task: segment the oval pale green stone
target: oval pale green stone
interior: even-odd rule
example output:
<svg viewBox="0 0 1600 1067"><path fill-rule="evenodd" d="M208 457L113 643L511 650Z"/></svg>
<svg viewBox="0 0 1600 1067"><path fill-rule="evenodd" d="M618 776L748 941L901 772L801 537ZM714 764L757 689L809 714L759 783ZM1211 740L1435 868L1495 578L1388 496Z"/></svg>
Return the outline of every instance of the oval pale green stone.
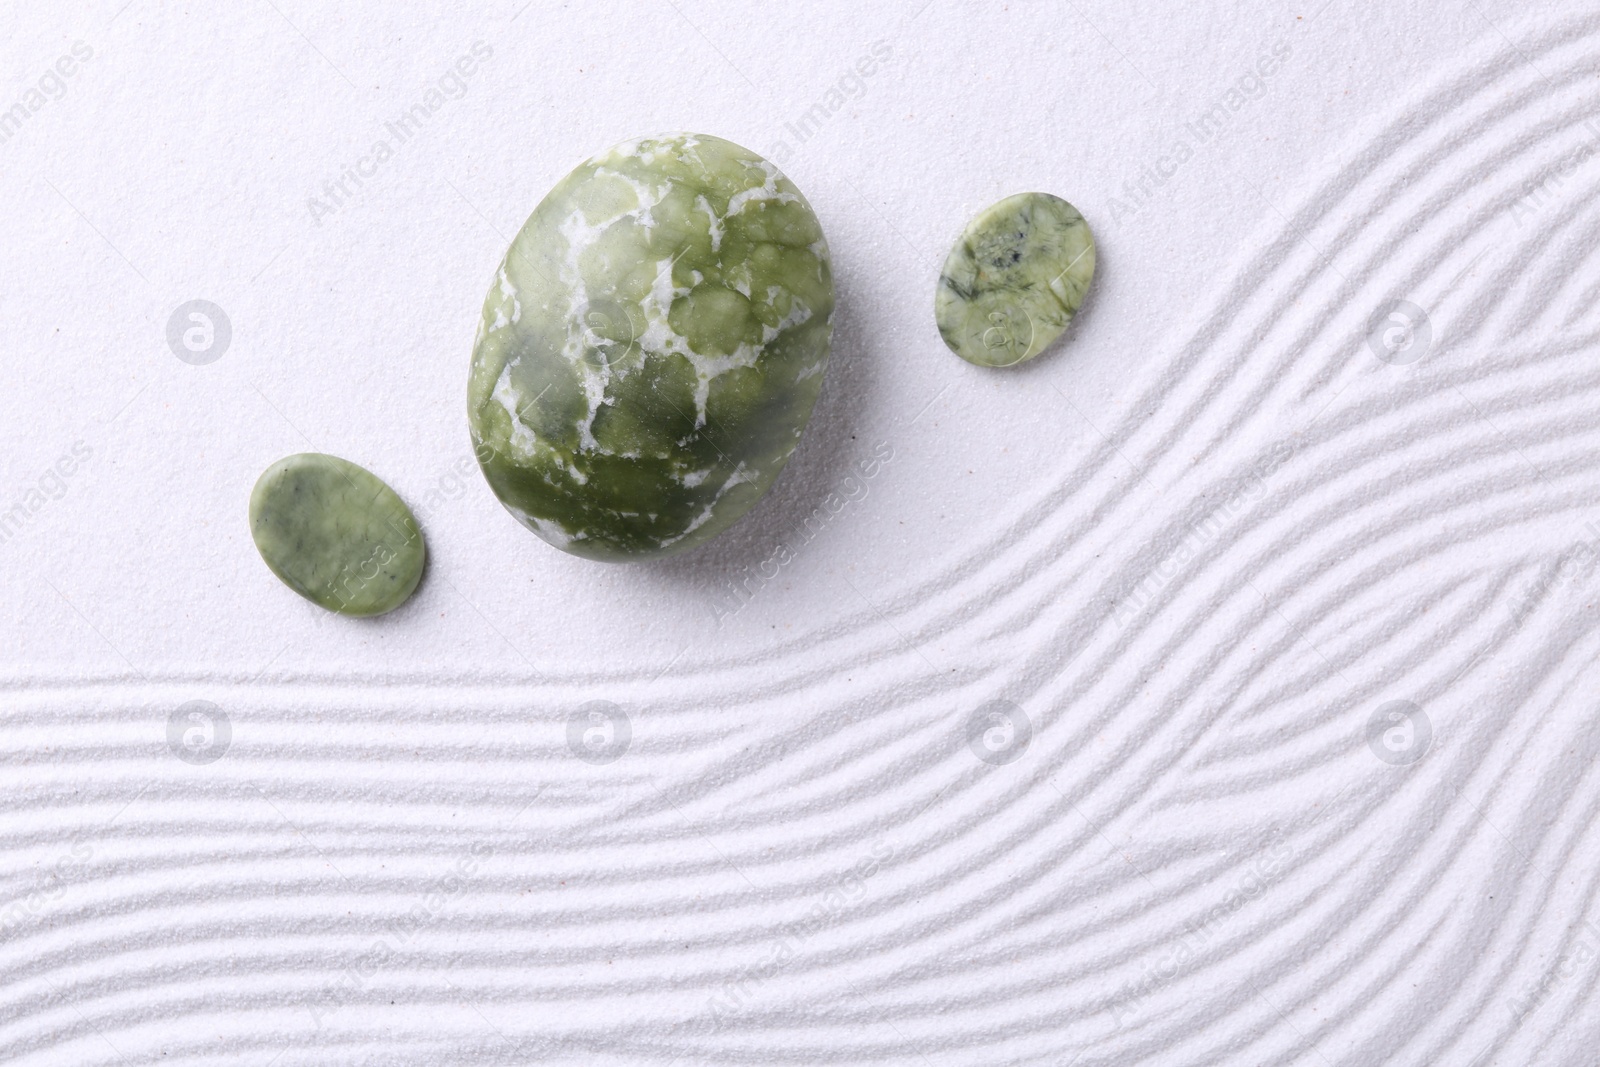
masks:
<svg viewBox="0 0 1600 1067"><path fill-rule="evenodd" d="M320 454L299 454L277 461L262 474L253 491L250 504L251 531L256 545L267 566L290 588L315 604L342 614L358 617L379 615L397 608L409 598L421 579L426 553L424 540L412 512L390 487L365 469L339 458Z"/></svg>
<svg viewBox="0 0 1600 1067"><path fill-rule="evenodd" d="M794 451L815 403L828 361L834 296L828 248L818 220L802 194L771 162L728 141L704 135L672 134L623 143L578 166L543 199L511 244L486 299L470 368L469 424L482 470L495 493L510 513L550 544L595 561L629 561L671 555L703 543L733 524L764 494Z"/></svg>
<svg viewBox="0 0 1600 1067"><path fill-rule="evenodd" d="M1096 256L1094 240L1084 217L1069 202L1046 193L1022 193L1007 198L980 212L968 225L945 261L935 295L935 318L942 337L952 351L972 363L985 366L1011 366L1037 356L1059 336L1080 308L1094 273Z"/></svg>

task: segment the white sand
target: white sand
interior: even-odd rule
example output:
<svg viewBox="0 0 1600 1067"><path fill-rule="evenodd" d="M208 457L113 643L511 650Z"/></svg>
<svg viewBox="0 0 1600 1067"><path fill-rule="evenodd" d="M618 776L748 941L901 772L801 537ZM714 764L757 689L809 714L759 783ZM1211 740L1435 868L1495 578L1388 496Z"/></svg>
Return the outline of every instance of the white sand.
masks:
<svg viewBox="0 0 1600 1067"><path fill-rule="evenodd" d="M1600 586L1599 17L1508 2L1375 13L1354 5L1125 11L1117 4L826 4L792 10L687 0L598 17L551 5L471 4L448 13L284 3L217 11L109 1L15 12L0 39L5 105L83 39L94 53L0 148L6 230L0 510L23 507L0 551L0 1061L32 1064L1044 1064L1588 1065L1600 1033L1600 733L1594 728ZM823 217L838 273L837 347L817 416L790 469L747 521L705 551L660 565L609 568L556 553L502 512L473 470L462 407L476 311L509 237L549 186L585 156L626 136L687 127L772 154ZM248 488L268 462L313 447L365 465L411 500L430 538L430 573L401 613L361 624L320 615L275 583L244 528ZM932 322L932 287L949 242L979 207L1031 187L1067 196L1097 228L1101 275L1062 347L1017 370L986 373L945 352ZM493 50L416 131L314 223L308 207L481 39ZM233 341L214 364L192 367L166 350L167 317L195 297L225 308ZM1408 363L1381 361L1368 322L1395 299L1426 313ZM192 762L169 748L169 718L189 701L210 701L228 724L185 719ZM1419 709L1412 720L1368 722L1394 700ZM1003 699L1025 718L980 720L973 713ZM852 80L879 40L891 59Z"/></svg>

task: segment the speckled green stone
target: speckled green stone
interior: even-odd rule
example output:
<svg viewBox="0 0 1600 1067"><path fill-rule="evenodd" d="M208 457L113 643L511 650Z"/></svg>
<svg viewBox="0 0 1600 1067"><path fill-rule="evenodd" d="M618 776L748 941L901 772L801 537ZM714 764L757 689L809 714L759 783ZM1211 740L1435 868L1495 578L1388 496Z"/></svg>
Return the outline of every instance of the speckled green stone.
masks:
<svg viewBox="0 0 1600 1067"><path fill-rule="evenodd" d="M493 491L512 514L550 544L576 555L605 562L669 556L703 543L729 527L763 495L791 456L814 406L828 360L834 299L829 253L819 222L799 190L767 160L726 140L702 135L672 134L620 144L577 167L546 196L514 239L485 303L469 376L469 422L480 464Z"/></svg>
<svg viewBox="0 0 1600 1067"><path fill-rule="evenodd" d="M391 488L367 470L335 456L299 453L274 463L258 480L250 500L251 533L264 562L286 585L315 604L342 614L359 617L379 615L397 608L410 597L421 579L426 554L424 540L412 512Z"/></svg>
<svg viewBox="0 0 1600 1067"><path fill-rule="evenodd" d="M985 366L1012 366L1037 356L1061 334L1080 307L1093 276L1096 257L1094 239L1082 215L1069 202L1045 193L1022 193L1007 198L982 211L968 225L945 261L935 295L935 316L942 338L953 352L972 363Z"/></svg>

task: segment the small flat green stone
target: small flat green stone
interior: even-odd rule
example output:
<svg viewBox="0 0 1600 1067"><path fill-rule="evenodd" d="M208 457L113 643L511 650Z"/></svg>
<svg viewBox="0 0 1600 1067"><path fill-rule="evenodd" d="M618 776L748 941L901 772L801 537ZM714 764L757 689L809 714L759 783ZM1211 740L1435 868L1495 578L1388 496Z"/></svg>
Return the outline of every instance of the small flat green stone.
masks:
<svg viewBox="0 0 1600 1067"><path fill-rule="evenodd" d="M672 133L618 145L578 166L543 199L511 244L486 299L471 364L468 421L486 481L509 512L544 540L567 552L598 561L630 561L672 555L705 542L740 519L768 489L793 452L816 401L829 356L834 292L827 244L816 216L795 185L763 157L718 137Z"/></svg>
<svg viewBox="0 0 1600 1067"><path fill-rule="evenodd" d="M341 458L318 454L297 454L274 463L259 479L251 496L250 517L253 539L265 563L283 582L306 599L329 610L355 617L381 615L398 607L410 597L421 579L426 553L423 536L411 511L391 488L370 472Z"/></svg>
<svg viewBox="0 0 1600 1067"><path fill-rule="evenodd" d="M935 295L935 318L944 341L953 352L972 363L984 366L1012 366L1037 356L1060 335L1080 308L1095 271L1095 243L1084 217L1069 202L1046 193L1022 193L1007 198L982 211L968 225L945 261Z"/></svg>

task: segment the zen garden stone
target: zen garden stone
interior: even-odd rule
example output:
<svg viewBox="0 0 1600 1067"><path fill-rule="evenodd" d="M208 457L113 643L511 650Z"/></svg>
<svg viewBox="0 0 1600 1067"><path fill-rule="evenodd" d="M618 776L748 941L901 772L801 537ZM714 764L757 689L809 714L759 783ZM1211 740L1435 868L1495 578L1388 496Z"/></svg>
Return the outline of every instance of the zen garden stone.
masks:
<svg viewBox="0 0 1600 1067"><path fill-rule="evenodd" d="M289 587L318 606L356 618L382 614L397 608L410 597L421 579L426 553L424 540L412 512L391 488L367 470L335 456L300 453L273 464L256 483L250 502L251 531L257 548L270 569Z"/></svg>
<svg viewBox="0 0 1600 1067"><path fill-rule="evenodd" d="M543 199L511 244L484 305L469 380L469 423L482 471L504 507L546 542L594 561L631 561L671 555L704 543L734 523L766 492L795 449L816 401L829 357L834 294L829 253L819 222L801 193L770 161L727 141L704 135L672 134L623 143L578 166Z"/></svg>
<svg viewBox="0 0 1600 1067"><path fill-rule="evenodd" d="M968 225L945 261L935 296L935 318L942 337L951 351L974 364L999 367L1019 364L1039 354L1061 334L1081 306L1094 273L1096 257L1094 240L1083 216L1067 201L1045 193L1024 193L1005 198L977 215Z"/></svg>

